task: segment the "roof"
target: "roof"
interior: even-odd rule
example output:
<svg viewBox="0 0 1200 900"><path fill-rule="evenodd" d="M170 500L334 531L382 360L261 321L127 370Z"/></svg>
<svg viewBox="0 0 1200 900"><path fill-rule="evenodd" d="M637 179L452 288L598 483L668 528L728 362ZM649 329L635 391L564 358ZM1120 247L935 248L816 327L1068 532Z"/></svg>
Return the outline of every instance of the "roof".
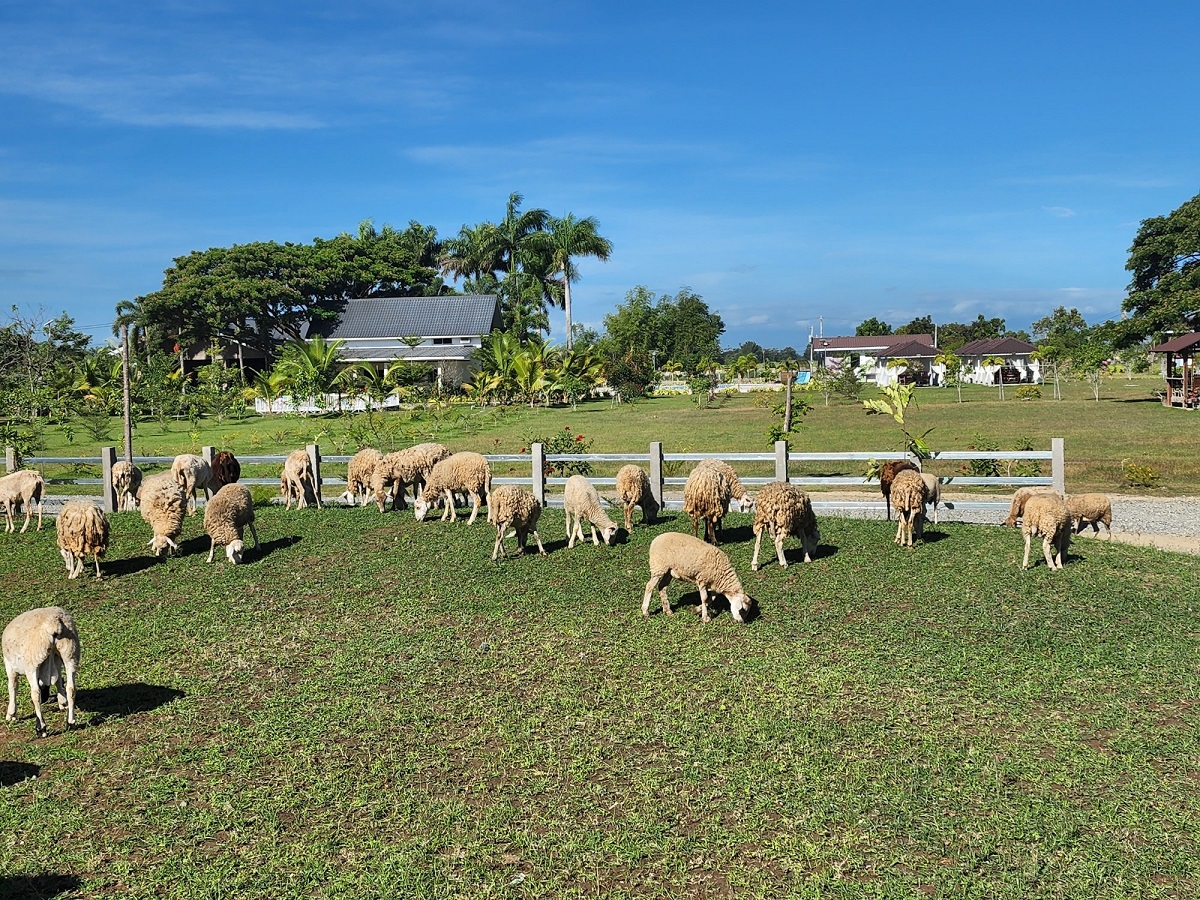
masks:
<svg viewBox="0 0 1200 900"><path fill-rule="evenodd" d="M937 349L926 343L916 340L911 340L901 344L894 344L879 354L880 357L893 358L912 358L935 357L940 353Z"/></svg>
<svg viewBox="0 0 1200 900"><path fill-rule="evenodd" d="M1161 344L1150 348L1149 352L1157 352L1178 353L1196 348L1200 343L1200 332L1194 332L1186 334L1179 335Z"/></svg>
<svg viewBox="0 0 1200 900"><path fill-rule="evenodd" d="M960 357L975 356L987 356L994 355L1001 356L1024 355L1036 351L1035 345L1017 338L1008 337L995 339L981 339L969 342L963 345L954 352Z"/></svg>
<svg viewBox="0 0 1200 900"><path fill-rule="evenodd" d="M917 342L929 345L933 342L932 335L927 334L903 335L891 335L865 336L841 336L826 338L813 337L812 342L814 352L829 353L856 351L882 350L902 343Z"/></svg>
<svg viewBox="0 0 1200 900"><path fill-rule="evenodd" d="M348 301L336 324L324 323L313 327L313 331L331 340L398 338L411 335L426 337L473 337L486 334L502 326L498 298L494 295L454 295L433 297L374 297Z"/></svg>

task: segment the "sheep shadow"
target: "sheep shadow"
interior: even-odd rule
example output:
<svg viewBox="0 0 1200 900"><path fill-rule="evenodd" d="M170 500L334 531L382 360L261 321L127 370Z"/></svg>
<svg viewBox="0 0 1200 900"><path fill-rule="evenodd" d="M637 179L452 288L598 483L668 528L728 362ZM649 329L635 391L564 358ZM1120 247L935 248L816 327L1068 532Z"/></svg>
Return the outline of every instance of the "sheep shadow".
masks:
<svg viewBox="0 0 1200 900"><path fill-rule="evenodd" d="M693 615L699 623L700 615L701 598L698 590L693 590L682 595L677 602L671 604L672 614L678 614ZM724 595L709 593L708 610L711 619L716 619L721 616L727 616L733 622L728 599ZM743 613L745 623L753 622L760 615L757 601L751 608ZM650 611L652 616L657 609L661 614L661 605L658 601L658 592L655 591L651 603Z"/></svg>
<svg viewBox="0 0 1200 900"><path fill-rule="evenodd" d="M83 881L75 875L44 873L35 875L0 875L0 896L12 900L48 900L58 896L77 893Z"/></svg>
<svg viewBox="0 0 1200 900"><path fill-rule="evenodd" d="M90 725L94 726L102 724L112 719L120 719L130 715L153 710L185 696L185 691L162 686L137 682L94 689L82 689L77 692L77 702L80 709L91 713Z"/></svg>
<svg viewBox="0 0 1200 900"><path fill-rule="evenodd" d="M751 525L741 525L733 528L727 527L722 527L717 534L718 540L720 544L733 543L741 543L753 540L755 536Z"/></svg>
<svg viewBox="0 0 1200 900"><path fill-rule="evenodd" d="M292 546L302 541L302 536L290 535L268 541L264 541L256 546L247 546L243 560L244 564L251 564L267 557L275 552Z"/></svg>
<svg viewBox="0 0 1200 900"><path fill-rule="evenodd" d="M147 556L139 556L109 561L102 561L101 568L102 575L121 576L130 575L150 569L158 562L158 558L152 554Z"/></svg>
<svg viewBox="0 0 1200 900"><path fill-rule="evenodd" d="M37 778L41 770L39 765L10 761L0 761L0 787L7 787L30 778Z"/></svg>
<svg viewBox="0 0 1200 900"><path fill-rule="evenodd" d="M819 543L812 553L811 558L814 562L819 559L836 556L839 552L839 547L830 544ZM790 566L795 565L803 565L804 555L803 547L799 546L791 548L784 547L784 557ZM764 538L764 550L768 549L773 551L774 547ZM760 555L760 564L764 569L766 565Z"/></svg>

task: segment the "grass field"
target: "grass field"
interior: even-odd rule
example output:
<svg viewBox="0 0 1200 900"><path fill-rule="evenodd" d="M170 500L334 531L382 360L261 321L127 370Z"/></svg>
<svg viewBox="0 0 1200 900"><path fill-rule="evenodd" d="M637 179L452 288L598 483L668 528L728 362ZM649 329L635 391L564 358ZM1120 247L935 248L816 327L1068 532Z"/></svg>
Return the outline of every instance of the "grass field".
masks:
<svg viewBox="0 0 1200 900"><path fill-rule="evenodd" d="M671 586L677 614L640 617L648 541L659 531L687 529L681 517L636 530L624 545L565 549L561 512L547 511L541 532L551 554L490 562L491 527L412 522L411 513L259 509L260 549L241 567L203 561L208 548L197 517L187 520L181 557L158 562L145 555L148 530L137 514L117 514L104 578L67 582L51 532L0 536L0 618L36 605L63 604L74 612L83 643L79 728L64 734L62 713L48 711L50 737L35 740L27 692L19 686L20 720L0 732L0 897L983 897L1185 898L1200 892L1200 675L1197 671L1200 559L1098 541L1076 541L1063 572L1018 569L1023 542L1015 530L946 524L911 551L894 547L888 523L823 519L821 552L812 564L750 572L750 517L729 516L726 547L762 613L744 626L723 611L706 627L688 607L698 596L689 586Z"/></svg>

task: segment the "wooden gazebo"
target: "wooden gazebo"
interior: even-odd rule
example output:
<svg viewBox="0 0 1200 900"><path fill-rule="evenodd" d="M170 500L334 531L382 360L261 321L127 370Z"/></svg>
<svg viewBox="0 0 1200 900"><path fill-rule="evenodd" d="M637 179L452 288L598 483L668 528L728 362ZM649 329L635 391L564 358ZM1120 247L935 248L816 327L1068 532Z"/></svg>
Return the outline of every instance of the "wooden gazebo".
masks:
<svg viewBox="0 0 1200 900"><path fill-rule="evenodd" d="M1152 348L1148 352L1165 354L1163 373L1166 383L1166 389L1163 396L1163 406L1194 409L1200 406L1200 375L1196 358L1200 356L1200 331L1177 336Z"/></svg>

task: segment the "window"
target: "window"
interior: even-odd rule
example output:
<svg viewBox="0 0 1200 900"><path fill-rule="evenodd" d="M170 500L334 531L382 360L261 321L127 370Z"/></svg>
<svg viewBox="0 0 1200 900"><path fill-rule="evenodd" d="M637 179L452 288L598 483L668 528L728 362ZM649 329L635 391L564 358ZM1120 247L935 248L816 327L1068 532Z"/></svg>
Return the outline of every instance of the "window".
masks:
<svg viewBox="0 0 1200 900"><path fill-rule="evenodd" d="M447 345L452 343L452 338L433 338L432 343L435 345Z"/></svg>

